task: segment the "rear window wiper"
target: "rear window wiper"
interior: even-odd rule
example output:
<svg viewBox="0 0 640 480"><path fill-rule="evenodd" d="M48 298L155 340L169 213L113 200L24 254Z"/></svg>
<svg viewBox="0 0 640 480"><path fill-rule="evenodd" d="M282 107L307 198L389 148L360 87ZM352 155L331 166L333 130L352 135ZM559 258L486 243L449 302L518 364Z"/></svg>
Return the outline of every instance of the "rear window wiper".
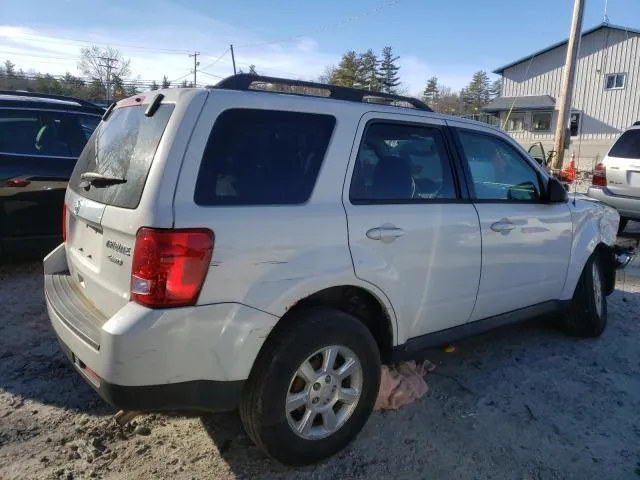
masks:
<svg viewBox="0 0 640 480"><path fill-rule="evenodd" d="M78 185L83 188L87 189L91 186L102 187L117 184L127 183L125 178L102 174L94 172L85 172L80 175L80 177L83 181Z"/></svg>

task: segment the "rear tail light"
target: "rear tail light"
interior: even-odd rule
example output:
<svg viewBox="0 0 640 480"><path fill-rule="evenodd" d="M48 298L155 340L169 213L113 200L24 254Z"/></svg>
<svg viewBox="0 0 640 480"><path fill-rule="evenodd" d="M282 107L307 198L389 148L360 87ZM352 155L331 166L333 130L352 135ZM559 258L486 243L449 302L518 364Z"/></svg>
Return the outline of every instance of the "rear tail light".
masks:
<svg viewBox="0 0 640 480"><path fill-rule="evenodd" d="M607 186L606 170L606 166L602 163L598 163L595 167L593 172L592 181L592 186Z"/></svg>
<svg viewBox="0 0 640 480"><path fill-rule="evenodd" d="M213 252L214 236L212 231L204 229L162 230L143 228L138 231L133 255L131 285L131 300L151 308L162 308L195 305L205 279Z"/></svg>
<svg viewBox="0 0 640 480"><path fill-rule="evenodd" d="M67 234L67 210L66 203L63 203L62 220L62 236L63 242L66 242Z"/></svg>

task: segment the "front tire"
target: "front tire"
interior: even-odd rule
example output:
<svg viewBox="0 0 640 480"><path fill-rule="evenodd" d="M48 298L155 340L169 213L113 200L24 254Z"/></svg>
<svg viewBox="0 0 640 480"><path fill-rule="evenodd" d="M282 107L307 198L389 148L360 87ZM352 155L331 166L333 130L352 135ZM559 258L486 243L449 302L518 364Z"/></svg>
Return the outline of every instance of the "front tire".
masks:
<svg viewBox="0 0 640 480"><path fill-rule="evenodd" d="M569 310L565 315L563 324L565 332L571 335L579 337L592 338L601 336L607 326L607 302L601 264L598 254L594 253L587 262L579 279Z"/></svg>
<svg viewBox="0 0 640 480"><path fill-rule="evenodd" d="M241 400L240 415L248 435L268 456L285 465L302 466L320 462L338 453L353 441L371 415L380 385L380 354L372 334L362 323L352 316L341 311L325 307L309 307L293 313L286 326L269 338L255 363Z"/></svg>

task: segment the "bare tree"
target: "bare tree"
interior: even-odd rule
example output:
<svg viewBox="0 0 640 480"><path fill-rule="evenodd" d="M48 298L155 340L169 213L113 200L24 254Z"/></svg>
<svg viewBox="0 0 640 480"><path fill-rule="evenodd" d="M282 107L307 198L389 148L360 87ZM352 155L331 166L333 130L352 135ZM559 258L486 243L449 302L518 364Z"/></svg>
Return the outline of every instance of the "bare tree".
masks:
<svg viewBox="0 0 640 480"><path fill-rule="evenodd" d="M110 97L112 83L114 78L125 79L131 74L130 64L130 60L123 57L119 50L109 47L102 48L94 46L81 48L80 55L80 59L77 66L80 72L91 79L105 85L107 101Z"/></svg>

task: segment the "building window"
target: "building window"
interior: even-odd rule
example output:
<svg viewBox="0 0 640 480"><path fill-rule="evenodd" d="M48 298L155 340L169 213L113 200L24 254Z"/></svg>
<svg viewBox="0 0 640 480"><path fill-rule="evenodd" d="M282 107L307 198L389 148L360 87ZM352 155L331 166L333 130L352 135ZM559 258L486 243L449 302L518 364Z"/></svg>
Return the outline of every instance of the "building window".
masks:
<svg viewBox="0 0 640 480"><path fill-rule="evenodd" d="M506 126L506 131L524 131L525 123L525 115L522 113L518 113L516 114L511 114L508 119Z"/></svg>
<svg viewBox="0 0 640 480"><path fill-rule="evenodd" d="M626 79L626 74L622 73L615 74L610 74L606 75L605 90L609 90L622 89L625 87Z"/></svg>
<svg viewBox="0 0 640 480"><path fill-rule="evenodd" d="M551 130L552 112L533 112L532 115L532 131L537 132L547 132Z"/></svg>

